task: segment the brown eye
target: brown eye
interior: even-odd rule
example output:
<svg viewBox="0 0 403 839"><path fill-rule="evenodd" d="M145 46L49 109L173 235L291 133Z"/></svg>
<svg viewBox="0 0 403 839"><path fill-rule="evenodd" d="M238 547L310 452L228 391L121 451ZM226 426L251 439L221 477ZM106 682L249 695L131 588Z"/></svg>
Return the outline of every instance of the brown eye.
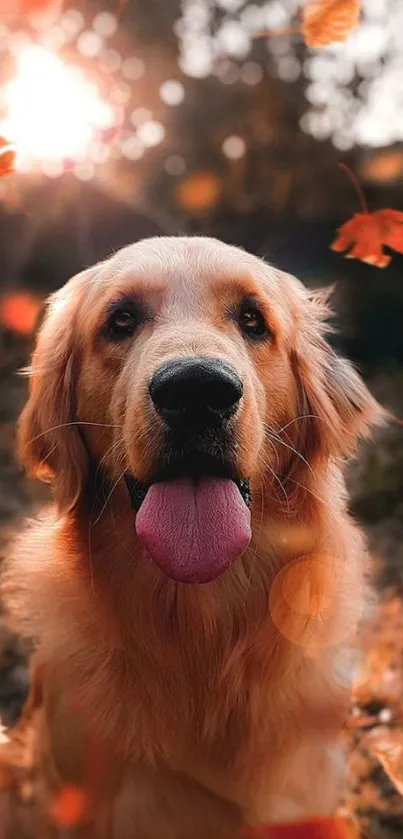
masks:
<svg viewBox="0 0 403 839"><path fill-rule="evenodd" d="M120 309L117 309L111 313L108 319L106 332L107 336L110 340L122 340L133 335L139 323L139 317L137 312L124 308Z"/></svg>
<svg viewBox="0 0 403 839"><path fill-rule="evenodd" d="M265 337L268 333L268 332L264 318L261 312L255 307L248 306L242 309L239 316L239 324L242 331L247 337L256 338Z"/></svg>

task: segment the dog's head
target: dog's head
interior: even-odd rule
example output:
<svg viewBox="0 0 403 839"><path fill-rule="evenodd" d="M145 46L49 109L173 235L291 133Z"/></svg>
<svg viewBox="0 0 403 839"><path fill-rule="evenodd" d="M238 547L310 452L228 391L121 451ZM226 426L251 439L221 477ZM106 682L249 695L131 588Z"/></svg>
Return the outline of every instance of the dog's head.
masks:
<svg viewBox="0 0 403 839"><path fill-rule="evenodd" d="M125 484L135 512L137 535L166 574L180 581L201 582L214 578L247 547L250 537L250 502L264 497L277 505L289 500L295 485L303 486L308 477L302 473L353 453L356 442L378 418L381 411L352 367L333 352L325 338L328 309L325 296L311 294L294 278L237 249L206 238L165 238L148 240L126 248L107 261L75 277L51 299L33 358L30 398L20 420L20 447L23 461L34 474L53 481L60 511L72 510L96 485L90 479L95 473L107 479L111 488Z"/></svg>

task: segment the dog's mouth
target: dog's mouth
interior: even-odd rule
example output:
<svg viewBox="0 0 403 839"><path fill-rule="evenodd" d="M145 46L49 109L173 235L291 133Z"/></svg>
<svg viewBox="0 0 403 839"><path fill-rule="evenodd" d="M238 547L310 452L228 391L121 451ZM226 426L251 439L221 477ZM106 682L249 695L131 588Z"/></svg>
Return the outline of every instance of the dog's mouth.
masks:
<svg viewBox="0 0 403 839"><path fill-rule="evenodd" d="M251 537L250 509L251 497L249 481L236 475L231 467L222 460L203 454L202 458L196 454L172 460L158 471L150 483L139 482L130 472L125 475L132 507L135 512L135 527L137 535L151 557L166 575L177 582L198 584L209 582L218 577L248 547Z"/></svg>

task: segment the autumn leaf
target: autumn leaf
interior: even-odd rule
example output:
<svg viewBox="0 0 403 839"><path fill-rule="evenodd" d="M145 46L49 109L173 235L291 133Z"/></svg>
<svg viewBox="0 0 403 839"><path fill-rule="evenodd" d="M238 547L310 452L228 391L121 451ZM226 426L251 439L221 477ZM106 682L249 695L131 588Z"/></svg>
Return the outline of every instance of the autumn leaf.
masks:
<svg viewBox="0 0 403 839"><path fill-rule="evenodd" d="M360 0L311 0L303 7L300 24L275 30L266 30L256 33L254 37L276 37L293 34L301 34L307 46L311 48L320 48L332 44L346 41L359 22L360 12Z"/></svg>
<svg viewBox="0 0 403 839"><path fill-rule="evenodd" d="M403 255L403 212L386 208L370 213L365 198L359 185L353 174L345 164L339 164L349 177L360 199L362 210L338 228L336 237L330 247L337 252L346 252L346 258L357 259L368 264L381 268L387 267L392 258L382 250L385 246Z"/></svg>
<svg viewBox="0 0 403 839"><path fill-rule="evenodd" d="M381 268L387 267L392 258L383 251L384 245L399 253L403 253L403 212L387 209L368 213L359 213L355 215L338 229L336 237L330 248L338 252L347 251L346 257L359 260L368 264Z"/></svg>
<svg viewBox="0 0 403 839"><path fill-rule="evenodd" d="M4 138L0 136L0 177L4 177L14 171L16 152L11 143Z"/></svg>
<svg viewBox="0 0 403 839"><path fill-rule="evenodd" d="M302 12L302 20L301 33L307 46L313 48L323 47L333 43L345 41L359 22L360 10L359 0L314 0L305 5Z"/></svg>

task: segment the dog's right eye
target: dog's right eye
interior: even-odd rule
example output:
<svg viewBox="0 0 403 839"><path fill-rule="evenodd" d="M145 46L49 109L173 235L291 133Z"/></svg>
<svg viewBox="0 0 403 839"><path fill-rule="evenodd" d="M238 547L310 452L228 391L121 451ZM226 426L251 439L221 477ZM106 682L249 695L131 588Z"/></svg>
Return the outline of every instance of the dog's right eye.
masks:
<svg viewBox="0 0 403 839"><path fill-rule="evenodd" d="M106 336L111 340L123 340L133 335L139 323L139 317L138 312L127 307L123 308L115 309L109 316L106 327Z"/></svg>

